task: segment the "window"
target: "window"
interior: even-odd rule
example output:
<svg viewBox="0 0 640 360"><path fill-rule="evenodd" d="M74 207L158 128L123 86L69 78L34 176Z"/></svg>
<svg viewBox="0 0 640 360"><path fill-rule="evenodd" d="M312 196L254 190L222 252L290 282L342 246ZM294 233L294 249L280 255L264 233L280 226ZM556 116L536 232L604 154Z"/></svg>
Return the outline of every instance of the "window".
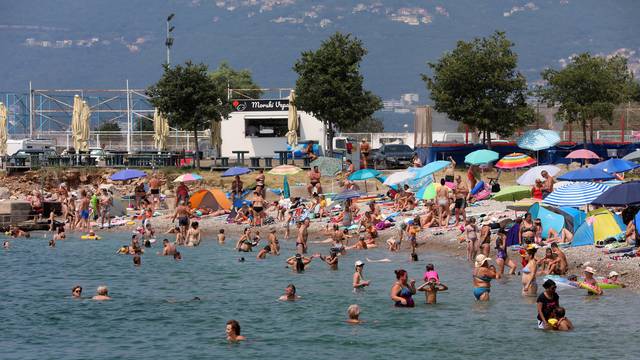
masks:
<svg viewBox="0 0 640 360"><path fill-rule="evenodd" d="M288 118L245 118L245 137L285 137L288 130ZM298 137L299 135L299 129L298 131Z"/></svg>

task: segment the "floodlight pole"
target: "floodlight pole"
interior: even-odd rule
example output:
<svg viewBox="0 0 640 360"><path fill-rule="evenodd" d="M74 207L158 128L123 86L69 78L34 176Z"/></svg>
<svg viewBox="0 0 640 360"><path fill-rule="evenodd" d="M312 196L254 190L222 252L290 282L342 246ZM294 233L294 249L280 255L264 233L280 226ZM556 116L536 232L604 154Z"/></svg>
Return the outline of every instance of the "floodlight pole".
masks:
<svg viewBox="0 0 640 360"><path fill-rule="evenodd" d="M173 40L174 40L171 36L172 30L173 32L174 27L171 27L171 21L175 15L175 14L171 13L167 18L166 23L166 39L165 43L166 47L166 65L169 66L170 64L170 50L173 44Z"/></svg>

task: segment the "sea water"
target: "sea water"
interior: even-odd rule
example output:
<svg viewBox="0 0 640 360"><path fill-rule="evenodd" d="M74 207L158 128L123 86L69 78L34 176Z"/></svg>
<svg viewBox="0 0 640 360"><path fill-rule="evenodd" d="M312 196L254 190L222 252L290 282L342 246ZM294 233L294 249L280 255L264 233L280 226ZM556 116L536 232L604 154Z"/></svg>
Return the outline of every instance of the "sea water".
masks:
<svg viewBox="0 0 640 360"><path fill-rule="evenodd" d="M640 299L637 294L627 290L609 290L602 297L587 297L582 290L560 290L560 301L576 328L574 332L561 333L537 330L535 300L520 296L520 278L515 276L493 282L490 303L477 303L472 294L471 266L461 259L443 254L420 254L420 262L409 262L407 254L391 254L383 249L352 251L340 258L339 271L332 271L316 258L304 273L298 275L285 267L285 259L294 253L294 243L282 241L282 255L261 260L255 258L256 253L234 252L235 239L229 239L224 246L207 239L198 248L181 248L183 261L155 255L161 248L160 241L144 253L141 267L133 267L131 256L114 254L118 247L128 242L129 233L110 233L99 241L80 240L73 235L50 249L40 233L31 238L11 240L11 249L0 251L0 346L2 359L235 359L264 358L328 359L332 358L383 359L393 358L414 359L489 359L558 358L562 359L639 358L637 339ZM450 290L438 294L438 305L425 305L423 292L415 296L416 308L394 308L388 293L395 280L393 269L405 268L419 285L426 263L433 263ZM362 292L354 293L351 286L354 260L390 258L392 263L366 263L363 277L372 283ZM98 285L108 285L112 301L75 300L70 297L72 287L77 284L83 286L83 297L91 297ZM230 319L238 320L248 341L236 345L225 342L225 322ZM345 322L347 306L360 304L362 325L350 325ZM288 283L294 283L302 300L294 302L277 302ZM325 245L311 245L311 252L329 253Z"/></svg>

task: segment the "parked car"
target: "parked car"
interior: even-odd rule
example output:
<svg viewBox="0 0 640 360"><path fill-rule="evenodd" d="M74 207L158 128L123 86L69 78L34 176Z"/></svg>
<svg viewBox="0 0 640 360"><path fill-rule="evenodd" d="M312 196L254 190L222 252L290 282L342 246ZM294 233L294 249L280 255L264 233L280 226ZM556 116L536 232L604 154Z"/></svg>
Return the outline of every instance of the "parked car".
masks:
<svg viewBox="0 0 640 360"><path fill-rule="evenodd" d="M89 148L89 156L94 159L95 159L96 162L100 162L105 160L105 157L107 154L105 150L101 148L97 147L93 148Z"/></svg>
<svg viewBox="0 0 640 360"><path fill-rule="evenodd" d="M388 144L380 147L378 151L373 157L376 167L393 168L406 167L410 165L415 151L410 146L403 144Z"/></svg>

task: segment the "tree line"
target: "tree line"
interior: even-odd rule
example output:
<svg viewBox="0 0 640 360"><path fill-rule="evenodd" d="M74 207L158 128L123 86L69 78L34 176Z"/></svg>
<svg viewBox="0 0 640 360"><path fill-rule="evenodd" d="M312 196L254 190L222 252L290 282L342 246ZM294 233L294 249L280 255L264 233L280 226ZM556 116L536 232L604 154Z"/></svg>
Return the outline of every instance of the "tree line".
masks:
<svg viewBox="0 0 640 360"><path fill-rule="evenodd" d="M432 100L434 109L480 134L490 144L492 132L505 137L535 122L536 116L531 103L532 97L550 106L560 106L556 118L569 124L577 123L582 127L583 139L587 139L587 124L597 120L605 120L611 124L614 108L623 102L640 100L640 85L628 67L626 58L618 56L609 58L583 53L573 57L567 66L561 69L546 68L541 74L543 84L531 89L525 77L518 69L518 56L514 50L514 43L507 38L504 32L496 31L492 35L467 41L458 41L455 48L445 53L436 61L427 63L428 73L421 75ZM379 96L364 88L360 65L368 51L361 40L348 34L337 32L321 43L318 49L302 52L292 69L299 75L295 84L297 108L312 114L326 126L329 147L336 130L346 131L383 130L382 122L374 117L374 113L383 107ZM222 121L233 109L226 89L244 89L242 94L249 98L259 98L262 94L260 87L253 81L250 70L235 70L225 61L211 73L205 65L188 62L172 67L165 65L162 77L146 90L151 103L167 116L171 126L194 132L195 147L198 152L197 131L209 128L212 121Z"/></svg>

